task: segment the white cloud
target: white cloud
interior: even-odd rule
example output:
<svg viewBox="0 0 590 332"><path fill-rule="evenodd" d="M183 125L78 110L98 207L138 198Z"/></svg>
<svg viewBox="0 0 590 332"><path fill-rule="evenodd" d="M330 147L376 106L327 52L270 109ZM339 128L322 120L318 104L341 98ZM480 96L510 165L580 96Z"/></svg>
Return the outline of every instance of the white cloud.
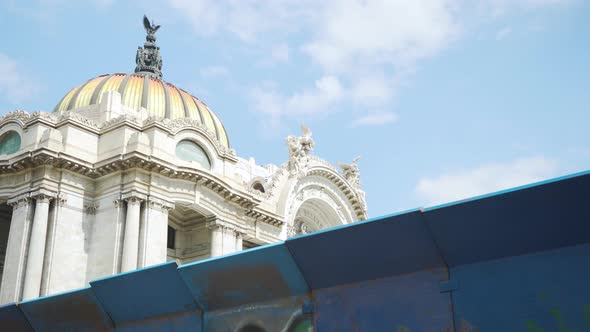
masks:
<svg viewBox="0 0 590 332"><path fill-rule="evenodd" d="M201 77L210 79L213 78L217 78L226 76L229 74L229 70L225 67L223 66L216 65L212 66L204 67L200 69L200 73Z"/></svg>
<svg viewBox="0 0 590 332"><path fill-rule="evenodd" d="M355 79L351 88L351 96L356 103L364 105L377 105L387 103L392 99L394 90L394 82L383 75L363 75L361 78Z"/></svg>
<svg viewBox="0 0 590 332"><path fill-rule="evenodd" d="M367 66L387 64L410 64L419 59L430 56L445 48L458 32L458 26L453 16L453 8L450 1L442 0L427 1L423 0L409 1L400 0L382 1L343 0L330 2L330 4L322 14L313 40L304 46L304 51L315 61L328 70L344 71L353 66Z"/></svg>
<svg viewBox="0 0 590 332"><path fill-rule="evenodd" d="M397 116L395 113L388 111L380 111L378 112L372 112L368 114L353 121L352 125L353 127L364 126L379 126L394 122L397 120Z"/></svg>
<svg viewBox="0 0 590 332"><path fill-rule="evenodd" d="M501 40L502 40L512 32L512 30L510 27L506 27L500 30L496 33L496 40L500 41Z"/></svg>
<svg viewBox="0 0 590 332"><path fill-rule="evenodd" d="M471 197L538 181L556 176L557 164L555 160L540 156L520 159L507 163L496 163L484 165L470 170L465 170L441 175L435 178L424 178L419 181L416 187L416 192L427 204L431 205L438 204Z"/></svg>
<svg viewBox="0 0 590 332"><path fill-rule="evenodd" d="M276 44L271 47L271 53L270 51L271 59L275 62L288 62L289 60L289 46L285 43L279 43L281 44Z"/></svg>
<svg viewBox="0 0 590 332"><path fill-rule="evenodd" d="M195 33L202 35L209 35L220 32L228 32L233 34L243 41L251 42L256 40L260 34L278 30L289 30L294 27L298 27L297 23L301 24L300 20L313 14L313 9L316 1L306 0L284 0L280 1L242 0L229 0L225 1L213 0L168 0L169 4L180 12L193 26Z"/></svg>
<svg viewBox="0 0 590 332"><path fill-rule="evenodd" d="M272 127L276 128L281 120L286 117L296 117L304 115L315 115L325 113L332 111L335 104L342 100L344 94L344 90L338 78L334 76L325 76L315 81L313 88L308 88L290 95L285 95L281 94L276 91L276 85L272 84L264 87L258 87L252 90L250 96L253 102L253 110L260 113L271 115Z"/></svg>
<svg viewBox="0 0 590 332"><path fill-rule="evenodd" d="M507 14L515 11L536 9L569 5L574 3L579 0L486 0L481 2L485 11L490 13L494 16L499 16Z"/></svg>
<svg viewBox="0 0 590 332"><path fill-rule="evenodd" d="M27 98L31 97L39 89L36 83L24 73L22 69L16 61L4 54L0 53L0 95L2 95L12 103L17 103L22 101Z"/></svg>
<svg viewBox="0 0 590 332"><path fill-rule="evenodd" d="M371 109L389 109L400 86L419 68L420 61L436 56L462 35L462 24L467 24L467 17L482 20L482 15L476 15L478 8L484 10L484 17L503 12L560 5L578 0L482 0L475 2L459 0L332 0L319 1L309 0L290 0L274 1L252 0L167 0L171 7L194 28L197 35L228 34L238 38L250 53L260 58L255 63L266 65L274 63L302 63L298 57L302 56L313 64L309 71L320 70L319 76L335 78L324 82L318 87L319 81L310 81L302 86L285 90L285 86L275 86L273 90L255 89L251 93L254 103L254 109L264 113L269 113L261 104L274 107L275 122L290 114L311 114L324 113L344 102ZM496 39L501 40L511 32L510 27L497 32ZM365 119L376 119L377 115L369 114Z"/></svg>

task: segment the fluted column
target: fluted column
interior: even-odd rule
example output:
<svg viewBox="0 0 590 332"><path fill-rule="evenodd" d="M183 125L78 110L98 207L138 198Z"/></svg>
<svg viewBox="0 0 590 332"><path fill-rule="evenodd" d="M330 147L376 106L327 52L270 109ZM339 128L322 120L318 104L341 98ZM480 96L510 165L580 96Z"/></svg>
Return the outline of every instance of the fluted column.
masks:
<svg viewBox="0 0 590 332"><path fill-rule="evenodd" d="M236 252L244 250L243 249L243 237L242 233L238 232L236 232L236 241L235 250Z"/></svg>
<svg viewBox="0 0 590 332"><path fill-rule="evenodd" d="M222 221L215 221L208 224L207 226L211 231L211 248L210 253L211 257L216 257L236 252L242 250L242 238L244 233L240 227L234 224Z"/></svg>
<svg viewBox="0 0 590 332"><path fill-rule="evenodd" d="M131 197L126 199L127 205L127 210L124 235L122 256L121 271L125 272L137 269L138 258L139 240L140 210L142 200L136 197Z"/></svg>
<svg viewBox="0 0 590 332"><path fill-rule="evenodd" d="M221 226L217 225L214 225L209 227L211 230L211 257L215 257L222 256L223 254L223 230Z"/></svg>
<svg viewBox="0 0 590 332"><path fill-rule="evenodd" d="M31 218L30 220L31 200L27 197L19 197L8 202L13 206L13 210L10 227L8 241L1 286L0 291L0 304L20 301L20 294L22 287L25 264L26 245L30 228Z"/></svg>
<svg viewBox="0 0 590 332"><path fill-rule="evenodd" d="M168 218L169 210L173 208L173 204L162 200L149 197L145 205L144 216L140 222L141 226L142 234L140 234L139 251L139 268L166 262L167 258L167 240Z"/></svg>
<svg viewBox="0 0 590 332"><path fill-rule="evenodd" d="M35 197L36 204L29 246L24 285L23 296L23 300L27 300L33 298L40 296L40 291L43 268L43 262L45 254L45 250L47 233L49 205L51 197L41 194Z"/></svg>

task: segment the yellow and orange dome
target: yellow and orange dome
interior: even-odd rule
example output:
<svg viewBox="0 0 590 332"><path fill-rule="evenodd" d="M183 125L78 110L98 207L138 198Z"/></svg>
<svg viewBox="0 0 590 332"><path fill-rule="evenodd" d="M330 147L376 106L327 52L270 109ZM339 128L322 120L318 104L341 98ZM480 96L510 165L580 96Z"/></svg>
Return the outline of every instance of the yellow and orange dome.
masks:
<svg viewBox="0 0 590 332"><path fill-rule="evenodd" d="M202 101L183 90L169 83L150 75L134 74L114 74L110 75L104 75L91 79L69 91L55 108L53 112L63 112L100 103L103 93L109 91L116 91L120 93L123 105L137 111L144 107L150 115L169 119L190 118L198 121L215 134L220 143L225 147L229 147L229 142L227 134L223 125L219 119Z"/></svg>

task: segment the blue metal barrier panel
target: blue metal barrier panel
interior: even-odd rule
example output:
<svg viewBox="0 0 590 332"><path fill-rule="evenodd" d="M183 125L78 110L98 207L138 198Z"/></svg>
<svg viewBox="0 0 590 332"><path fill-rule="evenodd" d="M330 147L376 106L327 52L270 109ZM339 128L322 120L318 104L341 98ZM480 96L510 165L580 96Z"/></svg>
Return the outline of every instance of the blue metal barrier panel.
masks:
<svg viewBox="0 0 590 332"><path fill-rule="evenodd" d="M150 319L146 320L129 322L118 326L114 329L114 332L180 332L184 331L197 332L203 332L202 327L201 312L187 312L184 313L169 315L163 317Z"/></svg>
<svg viewBox="0 0 590 332"><path fill-rule="evenodd" d="M311 288L316 289L398 275L426 269L430 269L444 266L419 210L412 211L368 221L356 223L337 228L297 237L287 240L286 244Z"/></svg>
<svg viewBox="0 0 590 332"><path fill-rule="evenodd" d="M427 209L424 215L447 263L451 267L506 257L586 243L590 243L590 209L588 209L588 197L590 197L590 176L588 172L564 177L467 200Z"/></svg>
<svg viewBox="0 0 590 332"><path fill-rule="evenodd" d="M21 310L17 307L16 303L7 304L0 307L0 327L2 331L27 332L34 332L33 328L29 324L26 318Z"/></svg>
<svg viewBox="0 0 590 332"><path fill-rule="evenodd" d="M182 312L193 311L198 308L184 283L177 272L177 266L175 262L168 262L160 265L92 281L90 286L116 325L125 322L144 319L152 317Z"/></svg>
<svg viewBox="0 0 590 332"><path fill-rule="evenodd" d="M19 306L26 316L33 327L35 331L102 331L112 327L112 323L110 319L103 310L100 304L88 286L87 288L61 294L54 295L20 303Z"/></svg>
<svg viewBox="0 0 590 332"><path fill-rule="evenodd" d="M307 292L308 288L296 265L284 244L280 243L253 249L236 254L180 266L179 271L198 303L206 310L212 310L237 306L245 304L265 301L299 295Z"/></svg>

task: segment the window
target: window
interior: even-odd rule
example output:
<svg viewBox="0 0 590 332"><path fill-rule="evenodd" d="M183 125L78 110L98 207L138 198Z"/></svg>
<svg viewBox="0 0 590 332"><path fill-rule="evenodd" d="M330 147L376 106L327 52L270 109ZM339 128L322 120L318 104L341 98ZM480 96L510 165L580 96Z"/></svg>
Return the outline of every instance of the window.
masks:
<svg viewBox="0 0 590 332"><path fill-rule="evenodd" d="M175 239L176 231L173 227L169 226L168 225L167 234L167 248L171 249L175 249Z"/></svg>
<svg viewBox="0 0 590 332"><path fill-rule="evenodd" d="M207 169L211 169L211 164L209 159L206 153L200 146L193 142L187 140L183 140L177 144L176 149L176 156L182 160L191 162L195 162L199 164L203 167Z"/></svg>
<svg viewBox="0 0 590 332"><path fill-rule="evenodd" d="M263 185L259 182L255 182L252 186L253 189L256 190L261 191L259 192L265 193L265 189Z"/></svg>
<svg viewBox="0 0 590 332"><path fill-rule="evenodd" d="M20 149L21 141L19 134L14 131L9 131L0 137L0 155L16 153Z"/></svg>

